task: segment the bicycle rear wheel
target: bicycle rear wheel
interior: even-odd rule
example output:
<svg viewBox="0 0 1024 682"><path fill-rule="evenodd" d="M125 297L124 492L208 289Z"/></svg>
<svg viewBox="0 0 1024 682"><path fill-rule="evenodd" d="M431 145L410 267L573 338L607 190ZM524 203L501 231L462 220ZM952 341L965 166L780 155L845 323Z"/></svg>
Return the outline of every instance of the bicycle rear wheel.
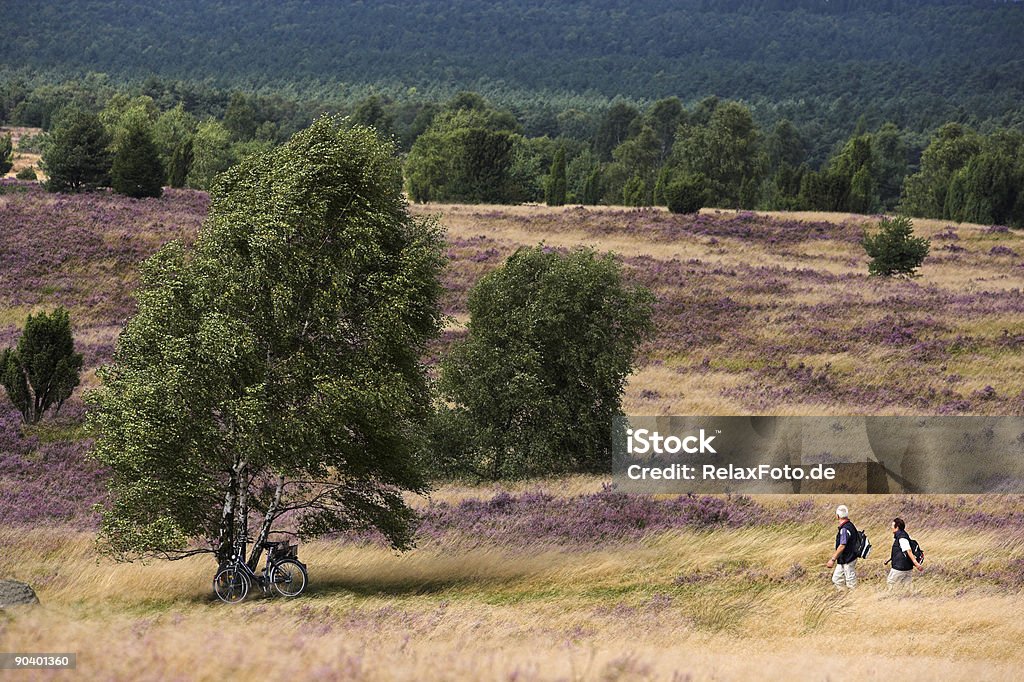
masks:
<svg viewBox="0 0 1024 682"><path fill-rule="evenodd" d="M232 565L218 572L214 578L213 585L215 593L220 600L227 603L237 603L245 599L250 589L251 581L247 575Z"/></svg>
<svg viewBox="0 0 1024 682"><path fill-rule="evenodd" d="M274 563L270 576L270 580L277 592L281 595L287 597L296 597L303 592L307 584L307 573L304 567L293 559L287 559Z"/></svg>

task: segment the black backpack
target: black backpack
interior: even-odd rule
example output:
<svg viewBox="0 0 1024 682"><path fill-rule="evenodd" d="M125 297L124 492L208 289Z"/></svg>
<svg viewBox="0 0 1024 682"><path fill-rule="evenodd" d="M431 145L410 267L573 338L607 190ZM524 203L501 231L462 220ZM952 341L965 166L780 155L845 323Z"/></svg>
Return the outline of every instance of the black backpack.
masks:
<svg viewBox="0 0 1024 682"><path fill-rule="evenodd" d="M924 559L924 552L917 541L911 538L909 541L912 554L914 555L918 563L923 563Z"/></svg>
<svg viewBox="0 0 1024 682"><path fill-rule="evenodd" d="M911 552L917 560L918 564L922 564L924 560L924 551L916 540L915 540L907 535ZM885 564L888 565L891 560L886 560Z"/></svg>
<svg viewBox="0 0 1024 682"><path fill-rule="evenodd" d="M858 530L856 533L857 540L856 553L856 558L867 558L872 546L866 534L863 530Z"/></svg>

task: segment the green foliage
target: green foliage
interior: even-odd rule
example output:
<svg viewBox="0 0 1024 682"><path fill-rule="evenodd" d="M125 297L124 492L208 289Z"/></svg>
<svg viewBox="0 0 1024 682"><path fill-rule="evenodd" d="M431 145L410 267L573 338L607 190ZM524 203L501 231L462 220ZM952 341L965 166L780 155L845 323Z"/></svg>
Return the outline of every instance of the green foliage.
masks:
<svg viewBox="0 0 1024 682"><path fill-rule="evenodd" d="M112 142L111 151L115 156L129 133L140 128L147 129L156 121L159 113L155 103L152 98L144 95L132 97L122 93L118 93L108 101L98 116L111 137Z"/></svg>
<svg viewBox="0 0 1024 682"><path fill-rule="evenodd" d="M125 132L114 158L111 173L111 185L115 192L134 198L158 197L162 195L165 170L156 145L153 140L148 124L135 124Z"/></svg>
<svg viewBox="0 0 1024 682"><path fill-rule="evenodd" d="M374 128L383 139L390 139L394 134L394 120L392 115L385 109L383 100L377 95L372 95L359 103L352 112L351 119L354 124L361 125Z"/></svg>
<svg viewBox="0 0 1024 682"><path fill-rule="evenodd" d="M87 191L108 184L111 165L110 137L97 115L75 109L65 113L49 135L47 147L41 158L48 176L47 189L53 192L74 192Z"/></svg>
<svg viewBox="0 0 1024 682"><path fill-rule="evenodd" d="M211 189L218 175L228 169L234 161L231 146L230 134L220 122L211 119L199 123L192 141L192 161L186 179L187 186L198 189Z"/></svg>
<svg viewBox="0 0 1024 682"><path fill-rule="evenodd" d="M280 147L247 159L223 175L212 194L210 214L191 254L174 241L143 264L137 315L129 321L117 343L113 364L100 370L101 388L89 395L89 425L96 435L95 456L110 469L111 506L103 512L101 538L106 550L119 558L213 552L223 561L234 539L247 531L262 539L286 510L305 537L329 531L377 528L396 548L410 547L414 514L403 501L402 490L422 492L426 484L414 462L431 404L420 356L441 327L439 272L443 265L443 241L435 224L411 218L401 193L400 169L391 146L381 142L372 130L324 117Z"/></svg>
<svg viewBox="0 0 1024 682"><path fill-rule="evenodd" d="M566 203L584 204L588 180L595 171L599 172L599 162L595 154L590 149L588 144L578 149L572 154L567 154L568 162L566 168Z"/></svg>
<svg viewBox="0 0 1024 682"><path fill-rule="evenodd" d="M587 176L583 188L581 203L588 205L595 205L599 204L604 190L603 175L600 166L595 166Z"/></svg>
<svg viewBox="0 0 1024 682"><path fill-rule="evenodd" d="M550 206L560 206L565 204L567 199L566 154L564 146L560 146L556 153L549 172L545 195L545 202Z"/></svg>
<svg viewBox="0 0 1024 682"><path fill-rule="evenodd" d="M232 96L224 115L222 122L232 141L251 141L255 136L258 124L256 111L250 100L244 94L236 92Z"/></svg>
<svg viewBox="0 0 1024 682"><path fill-rule="evenodd" d="M657 143L657 160L655 165L662 165L668 160L674 143L677 130L685 115L685 111L681 101L675 97L655 101L643 114L643 126L651 130Z"/></svg>
<svg viewBox="0 0 1024 682"><path fill-rule="evenodd" d="M19 152L41 154L45 148L48 135L44 132L22 135L19 140L18 145Z"/></svg>
<svg viewBox="0 0 1024 682"><path fill-rule="evenodd" d="M752 208L747 197L741 197L744 183L759 182L762 174L758 132L749 109L736 102L706 101L694 113L689 123L682 124L677 133L671 161L672 168L678 173L701 176L706 179L707 199L714 206ZM700 122L707 116L707 123Z"/></svg>
<svg viewBox="0 0 1024 682"><path fill-rule="evenodd" d="M645 289L626 287L619 263L610 255L600 256L583 247L564 255L542 247L519 249L504 265L481 279L469 294L469 336L442 361L439 386L446 400L454 404L451 412L441 411L451 433L464 434L455 440L467 443L454 467L490 479L570 472L606 472L610 469L611 419L620 413L621 396L639 344L650 331L653 297ZM450 460L453 453L436 447L437 457Z"/></svg>
<svg viewBox="0 0 1024 682"><path fill-rule="evenodd" d="M865 133L852 138L846 143L841 151L829 161L827 172L835 178L833 181L848 189L846 200L833 208L827 209L865 214L877 210L879 203L874 175L875 161L872 146L872 135ZM808 206L813 209L825 208L818 206Z"/></svg>
<svg viewBox="0 0 1024 682"><path fill-rule="evenodd" d="M666 185L664 192L666 204L670 212L674 213L687 214L697 213L705 204L707 195L705 181L702 177L695 175L684 175L670 180Z"/></svg>
<svg viewBox="0 0 1024 682"><path fill-rule="evenodd" d="M806 144L802 136L795 126L786 118L777 123L766 137L764 147L767 158L769 171L776 172L785 165L794 168L799 167L804 161L806 157Z"/></svg>
<svg viewBox="0 0 1024 682"><path fill-rule="evenodd" d="M957 124L948 124L939 130L922 156L920 172L906 179L901 209L910 214L979 223L1024 226L1024 134L1015 130L999 129L984 137Z"/></svg>
<svg viewBox="0 0 1024 682"><path fill-rule="evenodd" d="M152 127L153 138L165 166L165 180L169 186L177 188L184 187L193 161L193 140L198 124L196 117L185 111L182 104L178 103L175 107L160 113Z"/></svg>
<svg viewBox="0 0 1024 682"><path fill-rule="evenodd" d="M954 174L947 192L943 214L952 220L987 224L1005 224L1010 222L1018 189L1014 182L1012 160L1004 156L987 152L983 152L971 159L969 163Z"/></svg>
<svg viewBox="0 0 1024 682"><path fill-rule="evenodd" d="M893 218L884 217L880 222L878 232L874 234L864 233L861 243L871 260L869 264L869 274L873 276L900 276L913 277L929 252L930 243L927 238L913 238L913 227L910 218L901 216Z"/></svg>
<svg viewBox="0 0 1024 682"><path fill-rule="evenodd" d="M851 177L825 169L820 172L810 171L803 174L800 179L800 186L798 206L803 209L837 212L846 211L849 205L851 188Z"/></svg>
<svg viewBox="0 0 1024 682"><path fill-rule="evenodd" d="M28 181L36 181L38 178L37 174L33 167L27 166L17 172L15 177L19 180Z"/></svg>
<svg viewBox="0 0 1024 682"><path fill-rule="evenodd" d="M602 161L611 161L613 150L628 139L631 126L640 115L638 110L631 105L621 101L613 104L606 112L598 127L594 140L594 151Z"/></svg>
<svg viewBox="0 0 1024 682"><path fill-rule="evenodd" d="M11 135L8 133L0 139L0 178L13 168L13 147Z"/></svg>
<svg viewBox="0 0 1024 682"><path fill-rule="evenodd" d="M83 357L75 352L69 315L65 308L57 308L51 314L41 313L29 316L17 347L5 349L0 356L0 383L26 423L37 423L52 406L56 414L78 384Z"/></svg>
<svg viewBox="0 0 1024 682"><path fill-rule="evenodd" d="M954 175L970 161L982 148L983 139L970 129L956 123L948 123L939 129L922 155L919 172L906 178L901 201L901 210L911 215L935 218L950 218L945 212L947 193Z"/></svg>
<svg viewBox="0 0 1024 682"><path fill-rule="evenodd" d="M897 208L900 197L902 186L909 169L910 149L906 133L891 122L887 122L872 135L873 172L881 209L890 210Z"/></svg>
<svg viewBox="0 0 1024 682"><path fill-rule="evenodd" d="M548 137L528 138L513 134L513 145L509 167L506 178L505 203L536 202L544 201L548 180L547 170L553 165L556 148L556 143Z"/></svg>
<svg viewBox="0 0 1024 682"><path fill-rule="evenodd" d="M507 125L502 117L491 112L473 108L459 108L436 115L429 129L416 140L408 156L405 170L409 193L414 202L453 201L476 203L503 203L511 193L511 173L516 136L508 129L491 127Z"/></svg>
<svg viewBox="0 0 1024 682"><path fill-rule="evenodd" d="M183 140L177 144L172 153L167 164L167 181L169 186L175 188L180 188L185 187L188 175L191 169L194 159L194 139L190 137Z"/></svg>
<svg viewBox="0 0 1024 682"><path fill-rule="evenodd" d="M623 187L623 205L638 207L652 205L651 193L644 179L638 175L634 175L627 181Z"/></svg>
<svg viewBox="0 0 1024 682"><path fill-rule="evenodd" d="M767 210L797 210L803 207L801 203L800 193L804 175L808 172L805 164L795 168L784 161L775 171L773 175L766 180L765 187L762 192L761 207Z"/></svg>

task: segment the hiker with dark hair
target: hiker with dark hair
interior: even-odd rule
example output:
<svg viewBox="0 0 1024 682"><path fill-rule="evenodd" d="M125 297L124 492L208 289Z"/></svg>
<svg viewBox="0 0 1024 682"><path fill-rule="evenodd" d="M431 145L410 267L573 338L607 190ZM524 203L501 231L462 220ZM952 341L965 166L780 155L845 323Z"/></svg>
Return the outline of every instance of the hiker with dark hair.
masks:
<svg viewBox="0 0 1024 682"><path fill-rule="evenodd" d="M905 528L906 524L903 519L898 517L893 519L892 530L894 537L890 561L891 566L887 579L887 583L889 590L895 585L909 585L912 581L914 568L923 572L923 567L919 559L923 559L923 554L916 542L911 539Z"/></svg>
<svg viewBox="0 0 1024 682"><path fill-rule="evenodd" d="M856 585L855 563L858 557L858 531L849 518L849 512L847 506L839 505L836 510L836 516L839 526L836 536L834 553L825 565L830 568L835 567L832 578L832 582L839 591L845 588L853 589Z"/></svg>

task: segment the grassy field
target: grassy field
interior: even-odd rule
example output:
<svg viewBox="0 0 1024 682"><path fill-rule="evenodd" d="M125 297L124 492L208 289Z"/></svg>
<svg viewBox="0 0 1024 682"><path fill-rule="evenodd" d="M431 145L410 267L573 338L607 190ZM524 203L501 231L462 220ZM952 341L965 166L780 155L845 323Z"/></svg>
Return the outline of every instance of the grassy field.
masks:
<svg viewBox="0 0 1024 682"><path fill-rule="evenodd" d="M324 540L302 546L301 555L310 567L311 585L308 595L295 600L257 597L231 607L212 601L210 559L146 565L117 565L94 557L91 533L49 528L3 529L0 575L14 574L37 585L43 605L0 620L0 651L78 651L78 675L93 679L220 679L250 677L356 680L405 679L538 680L836 679L838 670L857 670L857 679L887 679L893 669L913 668L922 679L977 680L1018 679L1024 625L1014 616L1022 602L1024 557L1017 528L1009 546L1003 529L982 530L949 513L959 502L933 512L917 534L930 555L911 592L894 594L884 591L885 526L891 501L864 497L850 502L859 524L873 532L877 554L860 567L860 586L852 593L835 593L824 565L834 531L829 513L835 500L825 497L802 501L803 521L728 527L682 528L590 543L526 540L512 532L502 541L480 541L471 533L449 533L401 556L376 545ZM958 501L992 513L1024 513L1020 500ZM757 501L768 515L793 507L792 500L765 498ZM19 673L18 679L68 679L69 673ZM441 498L472 499L472 489L441 489ZM565 490L561 481L534 483L534 489ZM568 489L599 486L600 480L575 480Z"/></svg>
<svg viewBox="0 0 1024 682"><path fill-rule="evenodd" d="M790 497L629 500L605 490L603 478L578 478L500 486L445 485L417 504L425 518L419 549L399 555L371 542L327 538L301 547L312 577L309 595L294 601L258 598L233 607L211 601L212 561L116 565L94 554L91 505L103 499L103 472L85 458L80 394L51 422L24 430L6 403L0 410L0 573L35 585L43 605L0 616L0 651L78 651L79 673L18 673L16 679L223 679L227 678L528 680L883 679L898 673L925 679L1019 679L1023 626L1015 616L1024 601L1024 501L1018 495L963 498L896 496L844 499L877 546L855 593L835 594L824 563L832 546L835 497ZM873 219L849 215L704 212L698 216L673 216L659 210L413 205L419 215L437 215L448 231L450 266L445 276L450 327L433 351L436 356L465 331L467 289L520 245L542 242L558 249L584 244L621 254L630 279L655 291L657 336L644 346L624 400L629 414L1022 414L1024 398L1024 235L1003 227L915 221L916 232L932 238L932 252L915 281L869 279L859 236ZM133 313L137 264L169 239L193 240L207 209L205 194L172 189L162 200L135 201L104 194L74 197L48 195L31 184L0 185L0 348L13 342L28 313L61 305L70 308L78 347L86 356L82 390L95 384L94 368L109 361L121 324ZM887 594L881 562L888 556L888 521L901 514L928 553L927 568L910 593Z"/></svg>

